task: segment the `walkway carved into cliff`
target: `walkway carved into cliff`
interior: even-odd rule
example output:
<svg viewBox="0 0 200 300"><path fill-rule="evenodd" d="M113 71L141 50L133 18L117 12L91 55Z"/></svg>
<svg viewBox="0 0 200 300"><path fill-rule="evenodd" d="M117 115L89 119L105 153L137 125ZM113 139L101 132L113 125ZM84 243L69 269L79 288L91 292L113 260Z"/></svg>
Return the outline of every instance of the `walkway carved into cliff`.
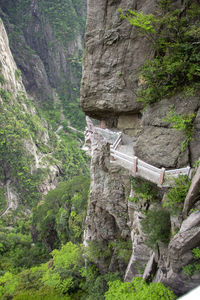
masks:
<svg viewBox="0 0 200 300"><path fill-rule="evenodd" d="M87 126L85 132L85 144L83 150L88 151L90 148L90 144L103 140L110 144L110 163L118 165L130 171L130 174L136 177L138 176L158 185L159 186L169 186L173 183L172 179L177 177L180 175L185 175L190 176L191 168L188 166L184 168L169 170L164 169L166 168L158 168L143 161L134 154L134 138L130 138L121 132L95 126L89 117L86 117Z"/></svg>

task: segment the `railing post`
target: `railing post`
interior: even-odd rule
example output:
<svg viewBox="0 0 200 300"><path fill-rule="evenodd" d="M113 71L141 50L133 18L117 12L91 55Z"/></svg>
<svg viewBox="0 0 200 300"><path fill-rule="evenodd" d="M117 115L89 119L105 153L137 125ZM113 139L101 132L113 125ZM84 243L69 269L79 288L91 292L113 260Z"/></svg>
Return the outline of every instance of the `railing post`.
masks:
<svg viewBox="0 0 200 300"><path fill-rule="evenodd" d="M188 169L187 175L189 178L190 180L192 177L192 168L189 166L187 166L187 170Z"/></svg>
<svg viewBox="0 0 200 300"><path fill-rule="evenodd" d="M137 169L138 159L137 157L134 157L133 162L133 173L136 174L137 173Z"/></svg>
<svg viewBox="0 0 200 300"><path fill-rule="evenodd" d="M105 120L101 120L100 123L100 128L105 129L107 128L106 123L106 121Z"/></svg>
<svg viewBox="0 0 200 300"><path fill-rule="evenodd" d="M110 147L110 161L115 161L115 159L112 155L112 153L114 150L112 144Z"/></svg>
<svg viewBox="0 0 200 300"><path fill-rule="evenodd" d="M159 184L162 185L164 181L165 172L165 168L162 168L161 171Z"/></svg>

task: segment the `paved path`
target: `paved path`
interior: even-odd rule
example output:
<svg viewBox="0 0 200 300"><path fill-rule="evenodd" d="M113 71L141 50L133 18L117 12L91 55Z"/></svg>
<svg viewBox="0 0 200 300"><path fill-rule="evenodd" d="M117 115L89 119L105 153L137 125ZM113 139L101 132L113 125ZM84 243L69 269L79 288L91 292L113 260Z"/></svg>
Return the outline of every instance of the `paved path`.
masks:
<svg viewBox="0 0 200 300"><path fill-rule="evenodd" d="M85 150L89 146L91 142L99 141L103 139L110 144L111 163L119 165L126 169L130 171L133 176L138 176L150 181L160 186L170 186L173 182L173 178L181 175L185 175L190 176L191 169L189 166L184 168L169 170L165 170L165 168L158 168L143 161L139 158L135 156L134 149L134 140L129 138L120 132L114 131L107 129L100 128L93 125L92 121L87 117L86 120L88 126L85 131L85 137L86 145Z"/></svg>

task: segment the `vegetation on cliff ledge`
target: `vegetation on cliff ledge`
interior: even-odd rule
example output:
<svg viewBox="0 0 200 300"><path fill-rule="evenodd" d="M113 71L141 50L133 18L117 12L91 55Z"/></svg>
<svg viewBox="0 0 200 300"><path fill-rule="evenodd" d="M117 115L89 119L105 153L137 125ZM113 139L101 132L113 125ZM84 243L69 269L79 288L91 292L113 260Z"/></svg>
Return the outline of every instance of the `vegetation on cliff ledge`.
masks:
<svg viewBox="0 0 200 300"><path fill-rule="evenodd" d="M139 73L139 77L140 87L138 91L138 101L142 102L144 106L159 101L164 98L181 92L186 95L192 95L198 93L200 86L200 22L199 18L200 10L200 5L189 0L183 9L174 9L170 1L160 1L160 6L155 15L146 15L140 12L130 10L124 15L120 9L122 19L128 20L131 24L137 28L141 35L146 37L154 49L154 56L144 64Z"/></svg>

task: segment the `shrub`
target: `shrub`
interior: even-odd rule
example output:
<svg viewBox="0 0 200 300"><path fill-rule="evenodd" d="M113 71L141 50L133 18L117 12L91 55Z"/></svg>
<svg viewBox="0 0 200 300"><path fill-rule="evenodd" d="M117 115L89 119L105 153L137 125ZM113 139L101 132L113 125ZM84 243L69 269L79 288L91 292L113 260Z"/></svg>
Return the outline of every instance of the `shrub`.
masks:
<svg viewBox="0 0 200 300"><path fill-rule="evenodd" d="M183 152L186 148L188 144L192 139L192 137L194 126L193 122L194 122L196 115L196 113L191 113L188 115L185 114L181 115L180 115L175 112L173 107L167 116L167 118L163 120L170 123L171 123L173 128L183 131L186 137L182 144L182 150Z"/></svg>
<svg viewBox="0 0 200 300"><path fill-rule="evenodd" d="M141 221L143 233L144 232L147 236L145 242L149 247L154 248L156 248L155 247L159 241L162 242L167 243L169 240L171 225L170 220L170 216L169 212L163 209L157 209L153 210L149 210L146 214L146 217Z"/></svg>
<svg viewBox="0 0 200 300"><path fill-rule="evenodd" d="M171 187L168 192L165 200L163 204L163 207L168 207L171 211L171 213L176 213L181 210L182 210L185 198L189 189L191 182L191 180L185 175L181 175L178 177L173 179L174 183L174 186Z"/></svg>
<svg viewBox="0 0 200 300"><path fill-rule="evenodd" d="M109 243L109 248L113 248L115 255L116 255L121 258L124 263L127 264L128 264L132 251L132 244L131 240L126 241L121 238L118 239Z"/></svg>
<svg viewBox="0 0 200 300"><path fill-rule="evenodd" d="M98 260L104 259L105 260L110 259L112 254L111 248L106 245L106 244L101 241L93 240L95 241L89 241L88 245L86 248L85 252L86 256L89 261L94 263Z"/></svg>
<svg viewBox="0 0 200 300"><path fill-rule="evenodd" d="M50 287L44 287L37 291L35 290L23 291L16 295L13 299L14 300L52 300L69 300L71 299L70 296L66 295L60 294Z"/></svg>
<svg viewBox="0 0 200 300"><path fill-rule="evenodd" d="M140 12L128 10L128 12L124 15L121 11L121 17L126 20L135 27L149 40L155 52L154 58L145 62L139 73L138 77L144 79L137 93L138 95L138 101L141 101L145 106L152 103L159 101L165 97L171 96L178 92L184 92L184 94L193 94L197 93L199 88L200 70L199 66L200 58L199 52L200 48L199 39L200 41L199 18L200 8L199 4L195 4L190 1L188 1L183 13L180 9L174 9L169 3L169 1L161 0L160 5L161 10L156 16L151 14L147 15Z"/></svg>
<svg viewBox="0 0 200 300"><path fill-rule="evenodd" d="M18 80L20 78L22 74L20 69L16 69L15 72L15 79Z"/></svg>
<svg viewBox="0 0 200 300"><path fill-rule="evenodd" d="M146 299L153 300L171 300L176 299L176 298L173 292L168 289L161 283L151 283L148 285L143 279L139 277L135 277L131 283L129 282L124 282L124 283L119 280L116 280L112 282L109 282L109 289L105 294L105 300L148 300Z"/></svg>
<svg viewBox="0 0 200 300"><path fill-rule="evenodd" d="M129 201L137 203L138 202L141 200L145 202L147 201L152 202L158 200L158 196L157 191L154 185L140 178L131 178L130 181L131 181L131 185L133 189L134 193L134 196L128 198Z"/></svg>
<svg viewBox="0 0 200 300"><path fill-rule="evenodd" d="M200 250L199 248L195 248L192 250L193 256L195 261L192 263L187 265L182 268L184 274L190 277L195 274L199 273L200 271Z"/></svg>

